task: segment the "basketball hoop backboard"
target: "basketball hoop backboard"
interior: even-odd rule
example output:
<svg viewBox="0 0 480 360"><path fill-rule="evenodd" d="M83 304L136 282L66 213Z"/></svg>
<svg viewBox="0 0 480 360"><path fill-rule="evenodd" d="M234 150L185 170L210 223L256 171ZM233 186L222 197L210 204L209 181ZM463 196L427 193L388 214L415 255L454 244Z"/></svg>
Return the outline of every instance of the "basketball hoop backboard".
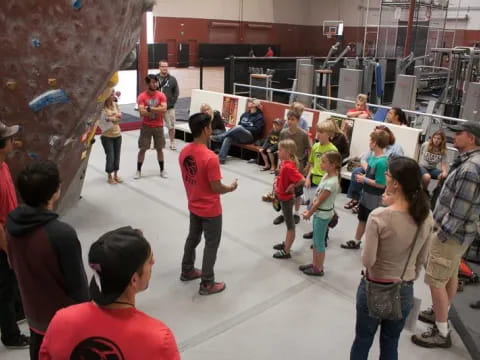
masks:
<svg viewBox="0 0 480 360"><path fill-rule="evenodd" d="M342 36L343 34L343 28L344 26L343 21L333 20L327 20L323 21L323 34L328 38L330 38L334 36Z"/></svg>

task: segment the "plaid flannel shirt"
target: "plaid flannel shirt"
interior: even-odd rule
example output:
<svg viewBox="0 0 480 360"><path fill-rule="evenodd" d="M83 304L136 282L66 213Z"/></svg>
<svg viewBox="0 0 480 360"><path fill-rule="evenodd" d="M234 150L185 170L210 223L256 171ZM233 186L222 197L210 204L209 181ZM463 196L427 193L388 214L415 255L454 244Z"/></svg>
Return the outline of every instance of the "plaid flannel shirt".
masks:
<svg viewBox="0 0 480 360"><path fill-rule="evenodd" d="M446 180L438 199L434 212L434 218L441 231L439 237L444 240L451 238L457 241L461 244L470 243L475 239L477 232L477 222L479 221L480 205L480 149L476 149L471 151L460 154Z"/></svg>

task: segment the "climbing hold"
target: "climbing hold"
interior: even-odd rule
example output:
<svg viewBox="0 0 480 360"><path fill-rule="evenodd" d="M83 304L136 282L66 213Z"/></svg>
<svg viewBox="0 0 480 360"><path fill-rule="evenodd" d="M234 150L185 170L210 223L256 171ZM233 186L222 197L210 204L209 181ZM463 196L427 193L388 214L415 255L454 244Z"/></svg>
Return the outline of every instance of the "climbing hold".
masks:
<svg viewBox="0 0 480 360"><path fill-rule="evenodd" d="M35 38L34 37L31 41L32 45L33 46L37 48L39 48L41 45L41 43L39 39Z"/></svg>
<svg viewBox="0 0 480 360"><path fill-rule="evenodd" d="M36 160L40 157L39 156L38 154L33 152L30 152L27 154L31 160Z"/></svg>
<svg viewBox="0 0 480 360"><path fill-rule="evenodd" d="M20 140L14 140L14 147L19 148L21 148L23 146L23 142Z"/></svg>
<svg viewBox="0 0 480 360"><path fill-rule="evenodd" d="M80 10L82 7L82 1L80 0L72 0L72 5L75 11L76 10Z"/></svg>
<svg viewBox="0 0 480 360"><path fill-rule="evenodd" d="M15 90L17 85L16 81L12 79L11 80L7 80L6 85L9 90Z"/></svg>
<svg viewBox="0 0 480 360"><path fill-rule="evenodd" d="M48 81L49 86L52 88L57 88L57 80L54 78L49 78Z"/></svg>
<svg viewBox="0 0 480 360"><path fill-rule="evenodd" d="M81 155L81 160L82 160L86 159L87 155L87 151L86 150L82 152Z"/></svg>
<svg viewBox="0 0 480 360"><path fill-rule="evenodd" d="M42 94L30 101L29 106L32 111L36 112L50 105L55 104L64 104L69 102L69 98L63 89L59 89L55 90L51 90L46 92Z"/></svg>

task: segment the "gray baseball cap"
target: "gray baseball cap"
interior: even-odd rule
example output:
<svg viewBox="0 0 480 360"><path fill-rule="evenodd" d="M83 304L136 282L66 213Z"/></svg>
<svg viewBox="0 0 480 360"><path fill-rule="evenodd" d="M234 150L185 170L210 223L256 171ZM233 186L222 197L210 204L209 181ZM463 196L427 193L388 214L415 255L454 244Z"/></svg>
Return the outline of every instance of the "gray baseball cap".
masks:
<svg viewBox="0 0 480 360"><path fill-rule="evenodd" d="M465 131L473 135L477 138L480 139L480 122L471 120L464 122L457 124L459 125L453 125L447 127L454 132L458 132Z"/></svg>
<svg viewBox="0 0 480 360"><path fill-rule="evenodd" d="M21 129L19 125L8 126L6 125L2 122L0 122L0 138L3 139L8 138L18 133L20 130Z"/></svg>

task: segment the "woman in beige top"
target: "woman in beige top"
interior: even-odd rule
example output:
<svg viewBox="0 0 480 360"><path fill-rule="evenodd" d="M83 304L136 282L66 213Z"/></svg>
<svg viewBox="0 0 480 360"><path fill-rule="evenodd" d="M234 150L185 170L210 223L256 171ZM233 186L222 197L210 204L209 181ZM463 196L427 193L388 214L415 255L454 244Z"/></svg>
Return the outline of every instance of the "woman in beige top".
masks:
<svg viewBox="0 0 480 360"><path fill-rule="evenodd" d="M430 237L433 230L433 220L429 207L428 198L422 189L419 165L412 159L405 157L397 157L390 161L386 176L387 181L386 192L388 194L387 207L378 208L372 211L367 222L365 236L365 243L362 258L368 280L380 283L391 283L400 281L412 246L413 250L403 278L405 282L401 289L402 321L382 320L370 317L367 303L366 280L362 279L357 292L356 309L356 336L352 346L350 359L367 359L369 351L379 326L381 327L380 342L380 359L386 359L393 360L398 359L398 341L406 319L413 305L413 281L417 279L422 267L426 263Z"/></svg>
<svg viewBox="0 0 480 360"><path fill-rule="evenodd" d="M109 129L102 132L101 139L106 155L106 165L105 170L108 175L108 183L113 185L124 181L118 176L118 174L120 159L120 153L122 140L121 131L119 124L121 120L122 115L117 104L114 100L116 96L113 89L111 94L105 101L103 110L106 122L112 125Z"/></svg>

